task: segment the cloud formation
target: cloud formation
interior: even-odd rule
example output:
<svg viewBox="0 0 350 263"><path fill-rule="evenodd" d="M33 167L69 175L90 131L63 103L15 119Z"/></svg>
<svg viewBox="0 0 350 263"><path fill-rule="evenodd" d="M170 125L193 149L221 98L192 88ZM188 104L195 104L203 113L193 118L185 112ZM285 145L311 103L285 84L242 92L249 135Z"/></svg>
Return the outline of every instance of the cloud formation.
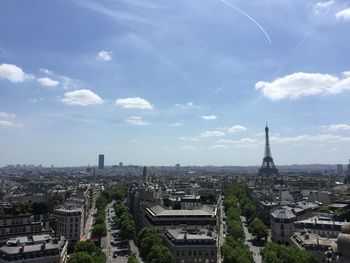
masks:
<svg viewBox="0 0 350 263"><path fill-rule="evenodd" d="M82 89L80 90L76 90L69 92L65 92L63 100L62 98L62 102L68 105L72 105L85 106L102 104L104 102L103 101L98 95L91 91L86 89Z"/></svg>
<svg viewBox="0 0 350 263"><path fill-rule="evenodd" d="M225 136L225 133L221 131L206 131L202 133L201 133L199 137L204 138L219 137Z"/></svg>
<svg viewBox="0 0 350 263"><path fill-rule="evenodd" d="M35 78L32 75L28 74L27 74L19 67L15 65L11 64L1 64L0 67L0 79L5 79L13 83L18 83L23 82L27 80L31 80Z"/></svg>
<svg viewBox="0 0 350 263"><path fill-rule="evenodd" d="M185 104L175 104L175 107L187 110L192 109L198 109L201 107L197 105L196 106L193 102L189 102Z"/></svg>
<svg viewBox="0 0 350 263"><path fill-rule="evenodd" d="M216 141L217 144L231 145L248 144L257 144L259 141L255 139L249 138L243 138L239 140L222 140L224 139Z"/></svg>
<svg viewBox="0 0 350 263"><path fill-rule="evenodd" d="M5 128L14 126L14 123L11 122L6 120L0 120L0 128Z"/></svg>
<svg viewBox="0 0 350 263"><path fill-rule="evenodd" d="M339 78L335 76L329 74L313 73L306 73L300 72L298 73L294 73L275 80L271 82L267 82L261 81L257 82L255 86L256 90L262 90L264 96L272 100L293 99L297 99L301 97L308 96L319 95L334 94L338 94L346 90L350 90L350 76L345 74L343 78Z"/></svg>
<svg viewBox="0 0 350 263"><path fill-rule="evenodd" d="M171 124L168 125L171 127L179 127L183 126L183 123L181 122L175 122Z"/></svg>
<svg viewBox="0 0 350 263"><path fill-rule="evenodd" d="M115 104L122 107L126 109L145 109L149 110L153 109L153 107L150 102L145 99L138 97L132 97L134 98L129 98L117 99L115 102Z"/></svg>
<svg viewBox="0 0 350 263"><path fill-rule="evenodd" d="M247 129L247 128L241 125L235 125L227 129L228 132L239 132L246 131Z"/></svg>
<svg viewBox="0 0 350 263"><path fill-rule="evenodd" d="M217 116L215 115L204 115L200 117L204 120L208 120L208 121L212 120L216 120L217 118Z"/></svg>
<svg viewBox="0 0 350 263"><path fill-rule="evenodd" d="M97 59L105 61L110 61L112 58L113 52L109 51L107 51L103 50L99 52L96 57L97 57Z"/></svg>
<svg viewBox="0 0 350 263"><path fill-rule="evenodd" d="M0 112L0 118L4 118L8 119L10 118L14 118L17 116L15 114L6 112Z"/></svg>
<svg viewBox="0 0 350 263"><path fill-rule="evenodd" d="M350 130L350 125L344 124L334 124L329 126L329 130L334 131L339 131Z"/></svg>
<svg viewBox="0 0 350 263"><path fill-rule="evenodd" d="M132 125L142 126L151 124L147 122L146 122L139 116L132 116L128 118L127 117L126 122Z"/></svg>
<svg viewBox="0 0 350 263"><path fill-rule="evenodd" d="M345 8L347 9L344 9L336 13L336 15L335 15L337 19L341 19L345 20L350 21L350 8Z"/></svg>
<svg viewBox="0 0 350 263"><path fill-rule="evenodd" d="M59 85L59 81L51 79L52 78L45 77L43 78L38 78L37 81L38 81L40 85L50 87L54 87L58 85Z"/></svg>
<svg viewBox="0 0 350 263"><path fill-rule="evenodd" d="M319 135L301 135L289 137L284 137L274 136L270 137L270 141L274 143L287 143L308 142L350 142L350 137L344 137L336 135L325 134L321 134Z"/></svg>

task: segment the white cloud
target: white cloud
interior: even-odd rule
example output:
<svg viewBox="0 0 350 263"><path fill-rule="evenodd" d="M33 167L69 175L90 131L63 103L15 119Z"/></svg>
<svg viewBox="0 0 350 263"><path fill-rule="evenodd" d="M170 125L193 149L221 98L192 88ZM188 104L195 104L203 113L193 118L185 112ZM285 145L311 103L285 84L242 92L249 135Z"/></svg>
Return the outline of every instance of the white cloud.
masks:
<svg viewBox="0 0 350 263"><path fill-rule="evenodd" d="M105 51L104 50L100 51L97 55L97 59L105 61L110 61L112 58L113 52L109 51Z"/></svg>
<svg viewBox="0 0 350 263"><path fill-rule="evenodd" d="M350 71L344 71L343 74L345 76L350 76Z"/></svg>
<svg viewBox="0 0 350 263"><path fill-rule="evenodd" d="M316 4L316 8L322 8L320 9L328 8L334 4L335 2L332 0L324 2L319 2Z"/></svg>
<svg viewBox="0 0 350 263"><path fill-rule="evenodd" d="M204 115L200 117L204 120L216 120L217 118L217 116L215 115Z"/></svg>
<svg viewBox="0 0 350 263"><path fill-rule="evenodd" d="M196 106L193 102L189 102L185 104L175 104L175 107L187 110L190 109L198 109L201 107L197 105Z"/></svg>
<svg viewBox="0 0 350 263"><path fill-rule="evenodd" d="M334 131L339 131L350 130L350 125L344 124L334 124L329 126L329 130Z"/></svg>
<svg viewBox="0 0 350 263"><path fill-rule="evenodd" d="M153 107L150 103L150 102L145 99L138 97L132 97L134 98L129 98L117 99L115 103L116 105L121 106L126 109L153 109Z"/></svg>
<svg viewBox="0 0 350 263"><path fill-rule="evenodd" d="M132 116L128 118L127 118L126 122L133 125L143 126L145 125L149 125L149 123L144 121L140 116Z"/></svg>
<svg viewBox="0 0 350 263"><path fill-rule="evenodd" d="M259 141L255 139L247 138L243 138L239 140L219 140L215 142L218 144L230 145L247 144L257 144Z"/></svg>
<svg viewBox="0 0 350 263"><path fill-rule="evenodd" d="M247 129L247 128L241 125L235 125L227 129L228 132L239 132L246 131Z"/></svg>
<svg viewBox="0 0 350 263"><path fill-rule="evenodd" d="M38 103L42 101L44 101L44 97L40 97L38 98L33 98L28 100L29 102L34 103Z"/></svg>
<svg viewBox="0 0 350 263"><path fill-rule="evenodd" d="M101 104L104 102L103 101L98 95L91 91L86 89L80 89L82 90L77 90L65 93L62 102L69 105L73 105L84 106Z"/></svg>
<svg viewBox="0 0 350 263"><path fill-rule="evenodd" d="M274 136L270 137L270 141L274 143L286 143L307 142L350 142L350 137L344 137L336 135L322 134L320 135L300 135L292 137L282 137Z"/></svg>
<svg viewBox="0 0 350 263"><path fill-rule="evenodd" d="M50 87L54 87L58 85L59 83L59 81L51 79L52 78L45 77L43 78L38 78L37 81L41 84L39 85Z"/></svg>
<svg viewBox="0 0 350 263"><path fill-rule="evenodd" d="M14 123L11 122L6 120L0 120L0 128L3 128L10 127L14 126Z"/></svg>
<svg viewBox="0 0 350 263"><path fill-rule="evenodd" d="M335 15L337 19L339 19L350 20L350 8L345 8L347 9L344 9L336 13L336 15Z"/></svg>
<svg viewBox="0 0 350 263"><path fill-rule="evenodd" d="M196 142L200 141L200 139L195 137L179 137L179 140L186 141L191 141Z"/></svg>
<svg viewBox="0 0 350 263"><path fill-rule="evenodd" d="M204 138L219 137L225 136L225 133L221 131L206 131L202 133L201 133L199 137Z"/></svg>
<svg viewBox="0 0 350 263"><path fill-rule="evenodd" d="M20 68L15 65L9 64L1 64L0 67L0 79L4 79L8 80L13 83L18 83L23 82L27 80L31 80L34 79L34 76L29 74L27 74Z"/></svg>
<svg viewBox="0 0 350 263"><path fill-rule="evenodd" d="M48 75L52 75L53 73L53 71L43 68L42 67L39 71L44 73Z"/></svg>
<svg viewBox="0 0 350 263"><path fill-rule="evenodd" d="M0 118L4 118L8 119L10 118L14 118L17 116L15 114L6 112L0 112Z"/></svg>
<svg viewBox="0 0 350 263"><path fill-rule="evenodd" d="M178 127L183 126L183 123L181 122L176 122L168 125L171 127Z"/></svg>
<svg viewBox="0 0 350 263"><path fill-rule="evenodd" d="M319 95L332 94L337 94L350 89L350 76L345 76L345 78L340 78L328 74L312 73L306 73L300 72L296 73L282 77L271 82L267 82L261 81L257 82L255 86L256 90L261 89L263 93L263 95L272 100L292 99L296 99L305 96Z"/></svg>

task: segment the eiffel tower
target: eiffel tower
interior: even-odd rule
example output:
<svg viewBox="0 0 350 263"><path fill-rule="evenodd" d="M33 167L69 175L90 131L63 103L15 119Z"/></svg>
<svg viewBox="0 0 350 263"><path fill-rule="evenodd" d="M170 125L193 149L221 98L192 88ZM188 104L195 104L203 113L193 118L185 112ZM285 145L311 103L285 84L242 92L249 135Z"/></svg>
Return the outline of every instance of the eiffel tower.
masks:
<svg viewBox="0 0 350 263"><path fill-rule="evenodd" d="M266 124L265 133L265 154L261 168L259 170L258 176L263 177L279 176L279 172L274 163L273 160L271 153L271 151L269 141L269 129L267 125Z"/></svg>

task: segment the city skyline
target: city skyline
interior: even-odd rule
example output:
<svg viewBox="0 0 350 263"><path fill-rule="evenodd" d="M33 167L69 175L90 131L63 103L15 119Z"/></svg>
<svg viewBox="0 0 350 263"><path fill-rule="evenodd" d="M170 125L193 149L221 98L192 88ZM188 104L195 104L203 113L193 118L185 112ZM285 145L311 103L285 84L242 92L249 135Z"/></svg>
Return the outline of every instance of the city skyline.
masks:
<svg viewBox="0 0 350 263"><path fill-rule="evenodd" d="M97 2L76 0L71 2L53 1L38 1L34 3L4 0L0 4L0 115L0 166L19 163L66 166L95 164L97 154L104 153L107 166L121 162L154 165L260 165L264 154L264 135L265 121L269 123L272 152L276 165L323 163L331 164L348 163L350 140L349 102L350 96L350 67L346 56L350 51L349 27L350 23L350 5L345 1L263 1L187 1L162 1L122 0Z"/></svg>

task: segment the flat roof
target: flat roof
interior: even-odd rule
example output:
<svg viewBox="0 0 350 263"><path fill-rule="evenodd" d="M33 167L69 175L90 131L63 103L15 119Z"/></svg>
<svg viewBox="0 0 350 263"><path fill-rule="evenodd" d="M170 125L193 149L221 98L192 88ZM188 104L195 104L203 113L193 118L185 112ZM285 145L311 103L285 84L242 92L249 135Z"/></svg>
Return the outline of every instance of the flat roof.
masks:
<svg viewBox="0 0 350 263"><path fill-rule="evenodd" d="M197 209L191 210L184 209L178 210L174 210L166 209L159 205L154 206L149 208L146 208L149 213L156 217L166 217L164 216L173 217L182 217L187 216L185 217L198 216L215 216L217 211L216 206L203 205Z"/></svg>
<svg viewBox="0 0 350 263"><path fill-rule="evenodd" d="M217 235L213 232L212 231L212 236L209 236L207 232L208 231L200 231L196 234L187 233L186 230L178 229L168 229L167 231L174 239L179 240L215 240L216 236Z"/></svg>

